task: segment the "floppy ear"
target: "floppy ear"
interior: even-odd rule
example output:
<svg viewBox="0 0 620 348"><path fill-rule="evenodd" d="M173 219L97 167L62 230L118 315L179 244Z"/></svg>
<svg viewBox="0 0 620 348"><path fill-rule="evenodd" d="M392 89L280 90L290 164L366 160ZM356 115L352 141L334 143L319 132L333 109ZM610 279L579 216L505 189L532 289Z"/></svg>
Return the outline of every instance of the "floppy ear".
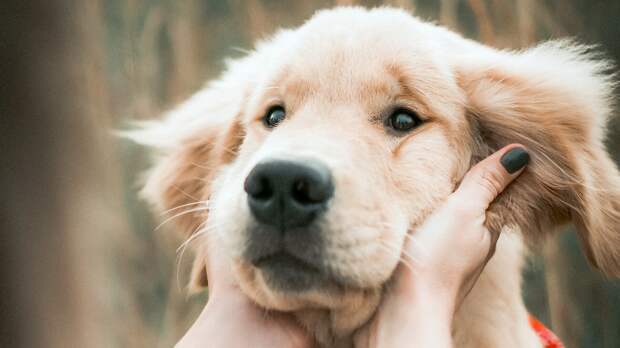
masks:
<svg viewBox="0 0 620 348"><path fill-rule="evenodd" d="M498 232L504 225L517 225L529 241L533 242L565 223L571 222L575 224L584 250L592 264L610 276L620 276L620 176L617 168L606 152L603 144L607 118L611 112L611 95L614 87L609 73L610 65L585 47L566 42L550 42L521 53L490 52L485 56L461 60L457 69L457 80L467 97L468 117L474 137L472 165L508 143L521 143L530 151L531 162L522 175L492 205L487 216L487 226Z"/></svg>
<svg viewBox="0 0 620 348"><path fill-rule="evenodd" d="M230 70L219 80L214 82L169 113L160 121L149 122L141 125L138 129L122 133L138 143L150 147L157 153L153 167L147 172L141 193L144 198L175 225L185 238L191 238L200 228L205 226L208 215L208 201L211 190L211 181L222 166L228 164L235 158L244 137L244 132L240 118L250 86L244 68L250 62L242 60L231 64ZM204 248L197 248L189 288L196 289L206 286L206 277Z"/></svg>

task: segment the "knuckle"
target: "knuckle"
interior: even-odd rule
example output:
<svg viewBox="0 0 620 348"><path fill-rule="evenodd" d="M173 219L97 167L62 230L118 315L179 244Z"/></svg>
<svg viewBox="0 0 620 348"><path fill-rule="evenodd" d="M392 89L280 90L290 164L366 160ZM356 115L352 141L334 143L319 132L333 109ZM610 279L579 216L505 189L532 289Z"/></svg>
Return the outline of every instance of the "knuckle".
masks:
<svg viewBox="0 0 620 348"><path fill-rule="evenodd" d="M486 169L481 172L479 181L479 185L491 195L495 197L499 194L502 188L502 184L503 180L502 176L495 171L490 169Z"/></svg>

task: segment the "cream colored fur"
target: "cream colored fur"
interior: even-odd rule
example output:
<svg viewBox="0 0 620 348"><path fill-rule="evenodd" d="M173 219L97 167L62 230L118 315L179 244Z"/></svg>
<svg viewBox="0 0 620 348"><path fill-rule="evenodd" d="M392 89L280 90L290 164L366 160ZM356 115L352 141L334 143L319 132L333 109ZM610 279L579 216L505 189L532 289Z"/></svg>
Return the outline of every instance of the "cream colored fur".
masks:
<svg viewBox="0 0 620 348"><path fill-rule="evenodd" d="M602 147L606 120L610 112L611 79L605 75L608 64L583 47L567 42L547 43L523 52L497 51L395 9L338 8L320 12L298 29L280 31L243 58L232 61L224 74L164 118L130 134L138 142L154 147L160 154L142 192L147 199L163 210L208 199L208 209L198 209L176 219L187 236L207 235L228 250L241 288L259 305L272 310L292 311L323 346L350 346L357 330L370 319L399 260L403 240L451 193L468 169L483 157L510 142L521 142L530 149L533 161L527 170L491 208L486 222L490 229L504 229L496 253L455 318L454 333L457 347L537 347L541 344L530 328L521 295L521 271L525 251L521 236L533 242L571 220L577 224L584 247L594 264L610 275L620 275L620 175ZM258 271L242 258L251 219L243 190L243 180L258 161L276 158L316 158L327 164L335 179L336 194L322 224L326 238L326 262L331 272L347 280L347 287L334 286L302 293L280 293L269 288ZM396 103L416 111L427 122L406 136L391 135L377 119ZM260 119L269 107L277 103L285 104L288 118L274 130L266 130ZM197 259L196 281L204 283L203 260Z"/></svg>

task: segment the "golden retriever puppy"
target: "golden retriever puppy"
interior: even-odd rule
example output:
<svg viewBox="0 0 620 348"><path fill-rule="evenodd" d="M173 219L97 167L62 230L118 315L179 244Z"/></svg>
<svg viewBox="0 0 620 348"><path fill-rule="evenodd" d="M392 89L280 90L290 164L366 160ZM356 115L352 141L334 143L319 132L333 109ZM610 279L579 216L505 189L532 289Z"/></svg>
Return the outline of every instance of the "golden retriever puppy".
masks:
<svg viewBox="0 0 620 348"><path fill-rule="evenodd" d="M613 86L608 74L609 64L586 48L567 41L545 43L525 51L502 51L468 40L441 27L424 22L403 11L389 8L368 9L349 7L320 11L298 29L280 31L242 58L231 61L226 72L164 118L132 133L134 139L160 152L142 193L161 210L205 204L176 219L186 236L206 235L228 252L240 288L260 306L272 310L292 312L323 347L352 347L357 330L370 320L399 261L404 240L451 193L471 166L507 143L524 143L533 158L527 170L492 204L485 223L491 231L503 231L495 255L456 316L453 334L458 347L539 347L541 343L531 329L520 293L524 243L537 241L567 223L575 223L584 249L591 262L608 275L620 276L620 175L602 145ZM196 285L206 285L202 258L198 257L193 277Z"/></svg>

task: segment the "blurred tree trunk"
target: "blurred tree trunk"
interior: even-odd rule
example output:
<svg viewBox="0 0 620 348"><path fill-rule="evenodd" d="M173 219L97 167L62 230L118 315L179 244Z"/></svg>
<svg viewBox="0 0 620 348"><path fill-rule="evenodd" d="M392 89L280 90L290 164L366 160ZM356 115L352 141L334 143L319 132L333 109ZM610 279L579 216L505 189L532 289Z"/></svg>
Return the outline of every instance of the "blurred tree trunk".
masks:
<svg viewBox="0 0 620 348"><path fill-rule="evenodd" d="M107 90L103 76L100 41L101 17L97 2L57 1L53 2L3 1L0 13L2 23L9 26L4 30L1 99L2 131L2 163L0 170L4 190L1 206L2 242L2 286L0 321L2 347L113 347L112 322L132 319L115 317L107 300L109 285L104 278L106 240L115 238L116 232L123 229L123 212L118 205L118 183L114 182L114 167L109 134L101 131L109 128L106 112Z"/></svg>
<svg viewBox="0 0 620 348"><path fill-rule="evenodd" d="M79 118L77 101L84 96L70 79L74 74L69 63L77 48L69 34L76 32L76 23L65 16L72 10L67 3L34 3L21 1L3 1L1 13L1 22L9 26L3 31L3 37L2 96L2 164L1 169L3 186L2 213L2 255L7 258L2 264L3 285L1 322L3 347L52 347L85 346L93 332L84 331L85 314L81 309L91 303L83 287L74 256L76 251L72 238L71 222L64 205L71 180L84 173L79 157L73 164L63 160L76 153L74 146L80 147L80 122L74 122ZM84 233L90 229L84 224Z"/></svg>

